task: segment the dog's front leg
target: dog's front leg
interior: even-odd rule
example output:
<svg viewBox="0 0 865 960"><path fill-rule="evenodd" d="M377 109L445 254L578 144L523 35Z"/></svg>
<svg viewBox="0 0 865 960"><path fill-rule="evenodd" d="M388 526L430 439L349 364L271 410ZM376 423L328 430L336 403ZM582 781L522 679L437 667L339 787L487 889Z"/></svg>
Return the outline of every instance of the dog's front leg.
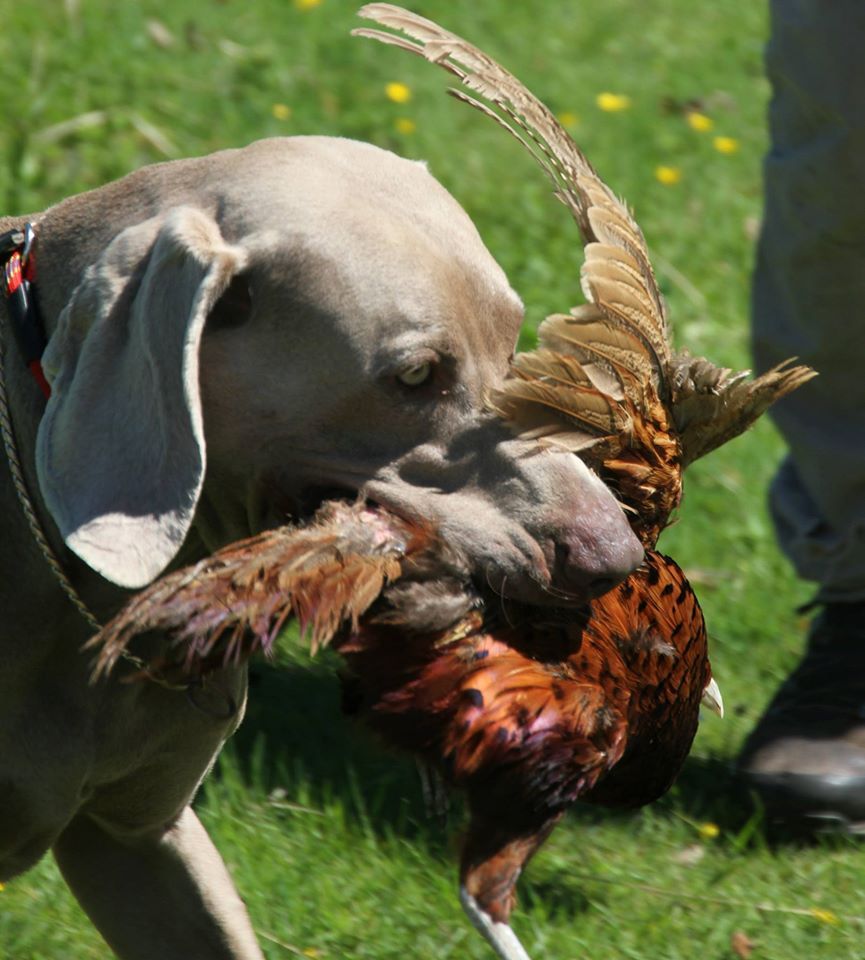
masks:
<svg viewBox="0 0 865 960"><path fill-rule="evenodd" d="M216 849L192 809L188 806L175 822L162 831L128 843L119 840L83 814L72 821L52 848L61 871L86 913L121 960L263 960L245 908Z"/></svg>

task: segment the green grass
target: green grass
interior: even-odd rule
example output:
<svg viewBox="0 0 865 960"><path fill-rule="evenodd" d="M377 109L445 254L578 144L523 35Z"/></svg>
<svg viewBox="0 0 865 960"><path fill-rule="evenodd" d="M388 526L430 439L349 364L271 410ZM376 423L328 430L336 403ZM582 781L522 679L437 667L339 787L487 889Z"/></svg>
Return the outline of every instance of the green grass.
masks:
<svg viewBox="0 0 865 960"><path fill-rule="evenodd" d="M426 160L468 210L527 305L526 345L541 317L579 301L577 231L530 160L500 130L444 96L445 76L395 51L350 38L355 3L330 0L304 12L285 0L176 0L172 3L48 0L5 10L0 55L5 103L0 119L0 204L10 213L36 209L165 156L198 154L275 134L326 133L362 138ZM810 595L776 552L764 503L766 485L782 448L769 422L692 470L680 521L661 542L696 577L713 638L713 665L728 707L727 720L706 719L679 784L654 807L627 818L575 810L528 870L514 924L535 958L732 958L731 935L739 929L756 942L755 960L859 956L865 915L865 873L859 848L842 842L814 847L767 846L759 814L733 790L729 762L802 644L804 624L792 611ZM760 161L766 145L764 114L768 92L760 62L766 27L763 5L746 1L610 0L450 3L428 0L421 10L483 45L559 112L573 114L572 131L610 185L631 202L653 249L679 343L731 365L747 365L747 301L754 228L761 212ZM268 957L432 958L488 956L462 917L455 896L454 868L459 806L447 831L426 820L413 765L386 754L340 717L333 663L309 661L298 652L275 667L258 667L248 719L197 804L244 894ZM0 891L0 954L13 960L62 960L109 955L63 886L51 861ZM679 107L697 100L716 123L710 134L690 130ZM629 95L631 109L605 114L594 102L601 90ZM384 84L395 79L412 88L411 102L398 106L384 97ZM169 29L175 42L160 47L147 32L150 17ZM658 164L681 168L681 182L667 187L654 178ZM715 133L737 138L739 151L725 156L712 147ZM807 913L814 907L834 912L837 923ZM413 134L398 132L398 117L415 121ZM717 838L700 833L705 822L719 826Z"/></svg>

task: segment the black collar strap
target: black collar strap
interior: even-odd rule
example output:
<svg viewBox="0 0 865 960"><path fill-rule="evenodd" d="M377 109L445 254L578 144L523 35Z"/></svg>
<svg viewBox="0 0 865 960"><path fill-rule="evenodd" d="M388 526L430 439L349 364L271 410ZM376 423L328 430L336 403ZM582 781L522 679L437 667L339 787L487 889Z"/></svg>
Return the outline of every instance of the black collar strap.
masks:
<svg viewBox="0 0 865 960"><path fill-rule="evenodd" d="M0 257L2 261L2 283L8 306L14 337L27 366L46 398L50 397L51 389L44 375L41 360L46 344L46 338L36 305L34 285L35 263L33 252L35 229L28 222L22 230L12 230L0 235Z"/></svg>

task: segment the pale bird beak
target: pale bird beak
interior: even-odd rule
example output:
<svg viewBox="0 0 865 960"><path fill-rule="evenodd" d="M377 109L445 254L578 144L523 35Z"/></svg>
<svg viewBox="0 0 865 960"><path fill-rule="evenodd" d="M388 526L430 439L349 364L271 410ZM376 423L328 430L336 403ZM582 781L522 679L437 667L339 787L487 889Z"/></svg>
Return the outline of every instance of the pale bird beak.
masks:
<svg viewBox="0 0 865 960"><path fill-rule="evenodd" d="M718 715L722 719L724 715L724 708L722 696L719 687L713 677L706 686L703 692L701 700L702 705Z"/></svg>

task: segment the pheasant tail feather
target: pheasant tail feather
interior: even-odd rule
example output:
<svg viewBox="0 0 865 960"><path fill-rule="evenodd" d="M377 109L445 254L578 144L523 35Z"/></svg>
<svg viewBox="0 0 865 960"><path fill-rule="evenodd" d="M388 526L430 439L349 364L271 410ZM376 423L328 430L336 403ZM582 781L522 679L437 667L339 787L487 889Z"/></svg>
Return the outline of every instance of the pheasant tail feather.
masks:
<svg viewBox="0 0 865 960"><path fill-rule="evenodd" d="M403 560L432 545L431 531L379 511L375 513L361 505L326 504L309 526L277 528L227 547L191 568L167 575L139 593L88 645L98 650L94 677L109 673L135 636L152 630L169 634L173 648L169 658L163 650L159 656L173 664L182 664L185 672L197 674L240 660L257 651L270 652L281 627L293 616L309 636L313 651L326 644L345 626L356 629L361 617L379 596L386 584L401 577Z"/></svg>
<svg viewBox="0 0 865 960"><path fill-rule="evenodd" d="M437 64L458 78L475 96L452 90L456 96L504 126L532 155L554 184L556 196L569 208L582 233L587 255L583 276L584 294L613 325L621 326L641 341L654 369L655 386L659 388L663 366L669 356L669 338L663 302L656 283L642 232L625 206L611 192L552 112L505 69L464 39L419 16L389 4L375 3L364 6L359 14L405 36L367 28L355 30L354 34L397 46Z"/></svg>

